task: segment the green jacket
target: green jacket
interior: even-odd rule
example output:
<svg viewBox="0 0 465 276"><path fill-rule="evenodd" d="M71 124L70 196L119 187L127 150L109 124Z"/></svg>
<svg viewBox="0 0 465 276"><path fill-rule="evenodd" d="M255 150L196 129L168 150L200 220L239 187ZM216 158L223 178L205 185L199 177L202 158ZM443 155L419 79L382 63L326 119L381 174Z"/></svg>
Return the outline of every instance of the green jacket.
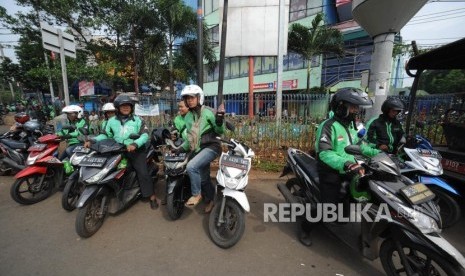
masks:
<svg viewBox="0 0 465 276"><path fill-rule="evenodd" d="M221 152L221 142L215 137L222 135L225 131L225 122L220 126L217 125L215 116L212 110L209 107L203 106L198 110L191 110L185 115L184 120L186 126L186 130L187 138L182 145L185 150L189 150L197 152L204 148L211 148L217 152ZM195 127L198 124L199 135L196 135ZM195 145L191 145L192 141L197 143ZM196 136L198 137L196 140Z"/></svg>
<svg viewBox="0 0 465 276"><path fill-rule="evenodd" d="M130 115L125 122L119 116L115 116L109 119L106 125L104 130L105 134L101 134L96 137L96 141L100 141L108 138L112 138L119 143L126 145L134 144L138 148L142 147L148 140L148 129L145 124L143 120L139 116L135 115ZM129 136L132 134L140 134L139 138L135 140L130 139Z"/></svg>
<svg viewBox="0 0 465 276"><path fill-rule="evenodd" d="M74 144L81 143L82 142L77 139L80 134L81 136L81 132L79 132L79 128L84 128L88 129L88 126L85 119L83 118L77 120L73 123L69 122L70 125L73 125L77 128L73 131L63 129L56 133L56 135L60 136L69 135L72 137L68 139L67 138L68 144L68 145L72 145Z"/></svg>
<svg viewBox="0 0 465 276"><path fill-rule="evenodd" d="M177 115L174 120L174 125L178 132L179 132L180 136L183 140L186 140L187 138L187 131L186 124L182 115Z"/></svg>
<svg viewBox="0 0 465 276"><path fill-rule="evenodd" d="M366 127L367 131L367 139L371 144L372 148L373 147L379 148L379 146L384 145L388 146L388 153L395 153L397 150L404 135L404 132L401 123L396 119L389 119L386 115L382 114L378 117L374 117L368 122Z"/></svg>
<svg viewBox="0 0 465 276"><path fill-rule="evenodd" d="M348 162L355 162L354 156L345 152L344 148L349 145L358 143L357 131L352 127L346 127L333 117L322 122L317 129L316 140L316 144L315 146L318 159L319 160L340 173L345 174L344 165ZM379 153L379 150L374 149L363 143L361 147L363 154L369 157L374 156Z"/></svg>

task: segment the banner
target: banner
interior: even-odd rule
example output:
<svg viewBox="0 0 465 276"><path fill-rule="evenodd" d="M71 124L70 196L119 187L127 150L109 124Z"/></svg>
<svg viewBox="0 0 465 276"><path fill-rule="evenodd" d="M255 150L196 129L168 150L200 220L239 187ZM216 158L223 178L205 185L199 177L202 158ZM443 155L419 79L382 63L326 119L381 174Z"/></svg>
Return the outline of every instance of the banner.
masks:
<svg viewBox="0 0 465 276"><path fill-rule="evenodd" d="M94 89L94 82L81 81L80 83L79 81L79 97L93 95L95 94Z"/></svg>
<svg viewBox="0 0 465 276"><path fill-rule="evenodd" d="M159 108L158 104L152 105L145 105L143 106L139 104L136 104L135 107L135 114L139 116L156 116L160 115Z"/></svg>

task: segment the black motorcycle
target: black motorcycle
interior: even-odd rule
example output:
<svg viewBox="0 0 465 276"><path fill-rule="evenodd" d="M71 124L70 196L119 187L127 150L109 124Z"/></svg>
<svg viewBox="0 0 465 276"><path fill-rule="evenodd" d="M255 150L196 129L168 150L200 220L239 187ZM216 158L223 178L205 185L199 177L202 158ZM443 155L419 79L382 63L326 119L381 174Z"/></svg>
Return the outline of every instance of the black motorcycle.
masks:
<svg viewBox="0 0 465 276"><path fill-rule="evenodd" d="M17 123L7 132L0 136L0 175L6 175L10 173L14 173L20 171L25 168L27 157L29 153L27 150L30 146L37 142L38 138L46 134L38 121L32 120L26 122L23 124Z"/></svg>
<svg viewBox="0 0 465 276"><path fill-rule="evenodd" d="M84 238L88 238L94 234L99 230L108 214L115 215L129 207L133 203L140 197L140 187L136 176L136 172L131 168L124 156L127 148L122 144L118 143L112 139L106 139L93 144L91 147L92 152L82 159L79 164L80 168L78 182L85 187L76 205L78 209L75 226L77 234ZM154 161L155 150L151 147L148 151L146 157L148 170L155 182L158 169ZM136 139L140 136L136 134L131 134L129 139Z"/></svg>
<svg viewBox="0 0 465 276"><path fill-rule="evenodd" d="M347 185L342 185L345 189L341 190L341 200L346 206L356 198L358 203L367 208L366 216L360 216L360 212L354 212L356 217L361 218L357 221L349 223L323 223L325 227L342 241L346 243L353 248L360 250L362 255L370 260L374 260L379 257L385 271L389 275L398 275L403 272L409 275L465 275L465 260L461 253L441 236L441 221L438 206L433 202L434 195L424 184L414 183L409 179L401 175L399 167L386 153L380 153L372 158L363 157L359 145L346 146L346 152L355 156L357 160L365 169L365 175ZM283 195L287 202L297 204L311 204L310 213L314 212L321 203L319 181L317 170L317 161L309 155L297 149L289 148L287 155L287 163L283 171L282 176L292 172L297 176L288 180L286 184L278 184L278 188ZM385 210L384 215L380 215L380 210Z"/></svg>

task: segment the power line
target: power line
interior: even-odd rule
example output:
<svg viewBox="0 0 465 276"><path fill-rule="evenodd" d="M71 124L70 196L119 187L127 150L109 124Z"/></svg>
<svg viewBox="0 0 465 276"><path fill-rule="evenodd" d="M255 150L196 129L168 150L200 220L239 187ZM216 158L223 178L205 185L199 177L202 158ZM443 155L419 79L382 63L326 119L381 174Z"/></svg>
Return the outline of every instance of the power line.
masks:
<svg viewBox="0 0 465 276"><path fill-rule="evenodd" d="M414 18L409 22L417 22L421 21L426 22L430 20L436 20L437 18L441 18L454 15L459 14L463 15L465 13L462 11L459 11L445 15L441 15L431 16L426 18L422 18L418 19Z"/></svg>
<svg viewBox="0 0 465 276"><path fill-rule="evenodd" d="M449 10L447 11L437 12L423 15L415 16L412 18L415 19L422 17L427 17L433 15L441 14L445 13L454 12L461 10L465 10L465 8L461 8L459 9Z"/></svg>
<svg viewBox="0 0 465 276"><path fill-rule="evenodd" d="M408 23L405 25L413 25L422 24L435 22L440 21L452 19L457 18L463 18L463 16L454 16L456 17L451 17L447 18L439 19L423 22L420 22Z"/></svg>

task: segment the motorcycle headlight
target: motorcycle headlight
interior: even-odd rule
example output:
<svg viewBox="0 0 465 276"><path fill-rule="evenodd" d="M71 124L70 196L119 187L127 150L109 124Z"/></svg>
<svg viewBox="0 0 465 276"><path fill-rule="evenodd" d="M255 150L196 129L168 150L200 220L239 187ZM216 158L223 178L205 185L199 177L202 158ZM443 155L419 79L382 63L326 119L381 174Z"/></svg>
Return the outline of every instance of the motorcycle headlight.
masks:
<svg viewBox="0 0 465 276"><path fill-rule="evenodd" d="M80 165L79 164L86 155L79 155L73 154L70 160L71 164L74 166Z"/></svg>
<svg viewBox="0 0 465 276"><path fill-rule="evenodd" d="M122 159L120 155L119 157L112 161L109 165L104 167L103 169L93 176L86 180L85 181L86 183L91 184L97 183L99 181L107 175L109 171L115 167L121 160Z"/></svg>
<svg viewBox="0 0 465 276"><path fill-rule="evenodd" d="M441 231L438 226L435 220L432 218L418 211L406 206L402 205L399 204L399 214L406 218L414 225L423 233L425 234L434 232L438 232L439 233Z"/></svg>
<svg viewBox="0 0 465 276"><path fill-rule="evenodd" d="M229 178L240 179L248 173L246 172L248 171L235 168L227 167L222 165L221 167L221 171L225 174L225 176Z"/></svg>

